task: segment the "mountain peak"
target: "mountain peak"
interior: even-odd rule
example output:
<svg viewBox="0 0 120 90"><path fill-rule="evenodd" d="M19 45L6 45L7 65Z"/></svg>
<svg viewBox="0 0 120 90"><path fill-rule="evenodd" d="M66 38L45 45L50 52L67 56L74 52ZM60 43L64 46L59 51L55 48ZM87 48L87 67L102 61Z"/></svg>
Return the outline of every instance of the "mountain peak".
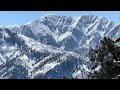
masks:
<svg viewBox="0 0 120 90"><path fill-rule="evenodd" d="M13 25L15 26L4 26L8 29L0 29L0 78L40 78L45 79L52 78L60 78L65 76L69 78L76 77L77 75L80 79L81 78L87 77L88 72L91 66L91 62L89 61L89 57L88 53L91 47L92 48L97 48L95 47L99 45L101 39L105 36L113 38L118 37L120 34L120 24L117 24L110 20L100 16L92 15L82 15L75 18L70 16L65 16L52 14L48 14L43 16L23 25L21 25L20 28L14 28L13 30L13 27L18 27L20 26Z"/></svg>

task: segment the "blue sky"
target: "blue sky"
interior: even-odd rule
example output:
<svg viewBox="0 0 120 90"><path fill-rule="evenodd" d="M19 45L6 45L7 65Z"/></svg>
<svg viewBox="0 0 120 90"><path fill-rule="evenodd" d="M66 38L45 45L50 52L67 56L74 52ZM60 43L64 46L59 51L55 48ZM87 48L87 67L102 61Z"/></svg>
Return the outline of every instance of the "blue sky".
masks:
<svg viewBox="0 0 120 90"><path fill-rule="evenodd" d="M33 20L41 16L49 14L65 15L68 16L78 16L82 15L89 14L100 16L106 17L107 18L116 22L119 22L119 18L120 16L118 11L0 11L0 26L9 25L21 25Z"/></svg>

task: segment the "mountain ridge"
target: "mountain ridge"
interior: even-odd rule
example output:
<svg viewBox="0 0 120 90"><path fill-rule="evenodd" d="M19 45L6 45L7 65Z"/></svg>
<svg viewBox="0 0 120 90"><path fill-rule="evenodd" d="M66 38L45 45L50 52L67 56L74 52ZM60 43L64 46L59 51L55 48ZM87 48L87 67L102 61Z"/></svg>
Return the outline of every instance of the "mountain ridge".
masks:
<svg viewBox="0 0 120 90"><path fill-rule="evenodd" d="M114 39L116 39L120 34L120 24L114 22L103 17L101 17L94 15L85 15L76 17L57 15L49 14L51 15L45 15L37 19L23 25L19 26L5 26L0 28L0 44L1 42L0 49L0 78L15 78L20 79L24 78L53 79L57 78L58 79L64 77L72 78L75 77L80 79L87 78L88 73L90 72L90 67L95 64L91 62L90 63L88 53L91 47L92 48L96 48L97 45L99 45L100 41L104 36L108 36Z"/></svg>

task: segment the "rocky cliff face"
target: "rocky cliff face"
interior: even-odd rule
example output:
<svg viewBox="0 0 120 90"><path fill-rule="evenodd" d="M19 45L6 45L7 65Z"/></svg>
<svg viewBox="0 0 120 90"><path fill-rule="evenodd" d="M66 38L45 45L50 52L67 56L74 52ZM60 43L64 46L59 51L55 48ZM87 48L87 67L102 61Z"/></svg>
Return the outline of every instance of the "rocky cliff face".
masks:
<svg viewBox="0 0 120 90"><path fill-rule="evenodd" d="M108 36L114 38L112 39L116 39L120 34L120 24L114 23L114 22L103 17L99 17L94 15L87 15L76 17L77 18L65 16L53 15L50 14L39 18L33 21L20 26L10 26L0 27L0 77L3 78L14 78L18 79L25 78L35 78L46 79L61 78L65 76L69 78L75 77L80 78L87 78L87 75L89 71L89 68L95 63L91 63L89 60L88 52L90 48L95 48L97 44L98 46L100 41L104 36Z"/></svg>

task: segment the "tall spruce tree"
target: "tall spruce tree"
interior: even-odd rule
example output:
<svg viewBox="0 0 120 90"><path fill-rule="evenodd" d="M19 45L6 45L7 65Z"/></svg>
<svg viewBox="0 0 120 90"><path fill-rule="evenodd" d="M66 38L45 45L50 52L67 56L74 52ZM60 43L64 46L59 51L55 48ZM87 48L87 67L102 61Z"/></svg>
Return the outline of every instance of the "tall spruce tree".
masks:
<svg viewBox="0 0 120 90"><path fill-rule="evenodd" d="M104 37L102 41L101 39L101 42L100 46L95 49L91 49L89 52L90 59L93 63L94 62L98 64L98 62L101 67L98 71L94 70L95 71L91 74L90 74L92 78L95 77L93 78L102 79L113 79L119 76L120 72L120 46L117 45L116 42L114 42L111 38L107 37Z"/></svg>

